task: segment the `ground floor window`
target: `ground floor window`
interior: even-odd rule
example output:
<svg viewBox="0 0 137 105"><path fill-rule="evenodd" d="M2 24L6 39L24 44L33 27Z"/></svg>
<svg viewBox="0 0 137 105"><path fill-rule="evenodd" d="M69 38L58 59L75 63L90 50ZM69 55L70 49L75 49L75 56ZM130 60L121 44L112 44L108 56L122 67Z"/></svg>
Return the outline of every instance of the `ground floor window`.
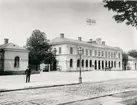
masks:
<svg viewBox="0 0 137 105"><path fill-rule="evenodd" d="M92 60L90 60L90 67L92 67Z"/></svg>
<svg viewBox="0 0 137 105"><path fill-rule="evenodd" d="M116 68L116 60L114 63L114 67Z"/></svg>
<svg viewBox="0 0 137 105"><path fill-rule="evenodd" d="M73 67L73 61L74 60L70 59L70 67Z"/></svg>
<svg viewBox="0 0 137 105"><path fill-rule="evenodd" d="M88 67L88 60L86 60L86 67Z"/></svg>
<svg viewBox="0 0 137 105"><path fill-rule="evenodd" d="M84 67L84 60L82 60L82 67Z"/></svg>
<svg viewBox="0 0 137 105"><path fill-rule="evenodd" d="M19 68L20 59L17 55L14 59L14 66L15 68Z"/></svg>
<svg viewBox="0 0 137 105"><path fill-rule="evenodd" d="M102 61L102 69L104 69L104 61Z"/></svg>
<svg viewBox="0 0 137 105"><path fill-rule="evenodd" d="M77 63L77 67L80 67L80 60L78 58Z"/></svg>
<svg viewBox="0 0 137 105"><path fill-rule="evenodd" d="M119 63L119 69L121 66L120 61Z"/></svg>
<svg viewBox="0 0 137 105"><path fill-rule="evenodd" d="M94 63L95 69L96 71L97 68L97 63L96 59Z"/></svg>
<svg viewBox="0 0 137 105"><path fill-rule="evenodd" d="M113 69L113 61L111 61L111 66Z"/></svg>

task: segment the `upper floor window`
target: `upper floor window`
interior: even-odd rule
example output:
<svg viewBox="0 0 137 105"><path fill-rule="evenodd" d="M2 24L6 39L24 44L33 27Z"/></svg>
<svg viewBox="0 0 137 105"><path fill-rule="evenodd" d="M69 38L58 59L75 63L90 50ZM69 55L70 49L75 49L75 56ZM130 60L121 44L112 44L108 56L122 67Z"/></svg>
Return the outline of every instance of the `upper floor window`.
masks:
<svg viewBox="0 0 137 105"><path fill-rule="evenodd" d="M73 54L73 47L70 47L70 54Z"/></svg>
<svg viewBox="0 0 137 105"><path fill-rule="evenodd" d="M59 47L59 54L61 54L62 50L61 52L61 47Z"/></svg>
<svg viewBox="0 0 137 105"><path fill-rule="evenodd" d="M111 58L113 58L113 52L111 52Z"/></svg>
<svg viewBox="0 0 137 105"><path fill-rule="evenodd" d="M114 51L114 58L116 58L116 53Z"/></svg>
<svg viewBox="0 0 137 105"><path fill-rule="evenodd" d="M100 51L98 51L98 56L100 56Z"/></svg>
<svg viewBox="0 0 137 105"><path fill-rule="evenodd" d="M86 49L86 55L88 55L88 49Z"/></svg>
<svg viewBox="0 0 137 105"><path fill-rule="evenodd" d="M95 50L95 56L97 56L97 50Z"/></svg>
<svg viewBox="0 0 137 105"><path fill-rule="evenodd" d="M118 58L120 58L120 53L118 53Z"/></svg>
<svg viewBox="0 0 137 105"><path fill-rule="evenodd" d="M105 55L107 58L107 51L105 51Z"/></svg>
<svg viewBox="0 0 137 105"><path fill-rule="evenodd" d="M17 55L14 59L14 66L15 68L19 68L20 59Z"/></svg>
<svg viewBox="0 0 137 105"><path fill-rule="evenodd" d="M90 56L92 56L92 50L90 50Z"/></svg>
<svg viewBox="0 0 137 105"><path fill-rule="evenodd" d="M104 51L102 51L102 58L104 55Z"/></svg>
<svg viewBox="0 0 137 105"><path fill-rule="evenodd" d="M108 52L108 57L110 57L110 52Z"/></svg>

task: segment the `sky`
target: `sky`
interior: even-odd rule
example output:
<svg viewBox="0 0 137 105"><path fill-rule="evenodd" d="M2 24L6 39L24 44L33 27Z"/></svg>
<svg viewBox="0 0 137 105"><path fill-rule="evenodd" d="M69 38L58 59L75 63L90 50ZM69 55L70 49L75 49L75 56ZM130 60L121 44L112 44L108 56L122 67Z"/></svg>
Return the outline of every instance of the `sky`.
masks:
<svg viewBox="0 0 137 105"><path fill-rule="evenodd" d="M78 37L82 37L82 40L87 41L90 39L96 40L94 39L100 38L104 41L105 41L107 45L119 47L126 51L134 49L137 49L137 31L134 27L128 26L127 26L123 23L117 24L114 19L111 19L115 12L109 11L103 7L101 0L0 0L0 44L4 44L4 38L8 38L10 43L11 42L12 42L20 46L24 46L26 43L27 37L28 39L31 35L33 30L38 29L46 34L47 39L52 39L60 36L60 33L64 33L65 37L68 38L77 39ZM86 24L86 20L90 18L96 21L96 23L91 25Z"/></svg>

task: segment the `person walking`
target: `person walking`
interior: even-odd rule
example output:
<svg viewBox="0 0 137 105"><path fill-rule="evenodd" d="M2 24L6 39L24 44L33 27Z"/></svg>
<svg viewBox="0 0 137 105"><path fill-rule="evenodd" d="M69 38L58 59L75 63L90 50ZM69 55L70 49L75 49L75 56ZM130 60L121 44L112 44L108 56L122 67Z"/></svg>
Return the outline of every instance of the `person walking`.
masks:
<svg viewBox="0 0 137 105"><path fill-rule="evenodd" d="M30 82L31 69L29 67L29 65L25 71L26 77L26 83Z"/></svg>

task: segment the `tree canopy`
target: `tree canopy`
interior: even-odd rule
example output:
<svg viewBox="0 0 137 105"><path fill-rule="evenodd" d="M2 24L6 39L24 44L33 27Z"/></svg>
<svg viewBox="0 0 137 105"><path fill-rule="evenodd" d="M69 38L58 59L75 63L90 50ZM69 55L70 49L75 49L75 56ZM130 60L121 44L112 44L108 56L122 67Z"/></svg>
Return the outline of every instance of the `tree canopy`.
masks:
<svg viewBox="0 0 137 105"><path fill-rule="evenodd" d="M118 1L114 0L103 0L104 6L105 7L109 9L107 10L111 10L117 13L113 16L113 17L117 23L125 22L128 26L129 25L133 26L137 28L137 1L122 0Z"/></svg>
<svg viewBox="0 0 137 105"><path fill-rule="evenodd" d="M122 57L123 69L126 70L126 68L128 61L128 56L124 51L122 54Z"/></svg>
<svg viewBox="0 0 137 105"><path fill-rule="evenodd" d="M128 52L128 55L133 57L137 59L137 50L132 50Z"/></svg>
<svg viewBox="0 0 137 105"><path fill-rule="evenodd" d="M51 57L54 58L55 61L55 57L53 53L52 51L51 53L51 49L52 49L50 45L49 46L48 41L44 32L40 32L42 31L36 29L36 30L33 31L31 36L27 39L27 43L26 46L29 51L30 51L29 56L29 63L35 65L33 64L38 65L41 63L51 63Z"/></svg>

